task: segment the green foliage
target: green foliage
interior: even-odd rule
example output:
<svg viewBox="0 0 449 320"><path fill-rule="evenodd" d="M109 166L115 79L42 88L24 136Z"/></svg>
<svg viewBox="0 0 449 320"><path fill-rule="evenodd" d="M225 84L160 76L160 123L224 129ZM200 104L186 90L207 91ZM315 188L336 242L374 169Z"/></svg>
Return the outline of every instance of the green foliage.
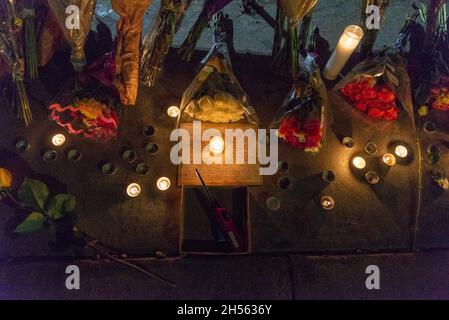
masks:
<svg viewBox="0 0 449 320"><path fill-rule="evenodd" d="M27 234L32 233L42 228L43 225L47 218L45 215L40 212L33 212L28 215L28 216L21 224L16 227L15 232L23 234Z"/></svg>
<svg viewBox="0 0 449 320"><path fill-rule="evenodd" d="M28 216L14 231L21 234L28 234L39 230L46 225L49 230L51 242L55 242L59 239L71 237L71 232L75 223L75 215L73 212L76 207L76 200L74 196L69 194L60 194L50 197L48 188L43 182L26 178L18 192L18 201L23 208L34 210Z"/></svg>
<svg viewBox="0 0 449 320"><path fill-rule="evenodd" d="M47 186L43 183L39 181L26 178L18 192L18 197L19 201L23 206L27 208L31 208L37 210L43 210L48 197L49 193Z"/></svg>

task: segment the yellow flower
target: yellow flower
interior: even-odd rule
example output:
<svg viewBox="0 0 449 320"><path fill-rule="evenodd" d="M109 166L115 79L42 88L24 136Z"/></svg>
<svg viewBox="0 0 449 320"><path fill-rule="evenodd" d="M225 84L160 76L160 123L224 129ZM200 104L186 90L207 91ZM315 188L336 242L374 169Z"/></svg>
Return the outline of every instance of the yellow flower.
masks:
<svg viewBox="0 0 449 320"><path fill-rule="evenodd" d="M4 168L0 168L0 189L7 189L11 187L12 183L12 176L10 172L6 169Z"/></svg>
<svg viewBox="0 0 449 320"><path fill-rule="evenodd" d="M83 115L89 119L96 119L101 116L103 110L102 105L101 103L93 99L84 99L79 102L79 107L80 111Z"/></svg>
<svg viewBox="0 0 449 320"><path fill-rule="evenodd" d="M424 105L425 106L421 106L418 111L419 115L422 117L427 116L429 113L429 109L428 107Z"/></svg>

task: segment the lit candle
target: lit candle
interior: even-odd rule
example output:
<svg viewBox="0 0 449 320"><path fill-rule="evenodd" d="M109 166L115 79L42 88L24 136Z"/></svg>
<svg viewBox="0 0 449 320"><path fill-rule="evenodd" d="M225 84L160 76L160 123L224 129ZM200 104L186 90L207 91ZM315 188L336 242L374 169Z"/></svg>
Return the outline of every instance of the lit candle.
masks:
<svg viewBox="0 0 449 320"><path fill-rule="evenodd" d="M323 209L328 210L332 210L335 206L335 202L333 198L329 196L324 196L321 200L321 204Z"/></svg>
<svg viewBox="0 0 449 320"><path fill-rule="evenodd" d="M363 169L366 167L366 162L364 158L360 157L355 157L352 162L355 168L362 170Z"/></svg>
<svg viewBox="0 0 449 320"><path fill-rule="evenodd" d="M209 144L209 148L212 153L216 155L217 154L221 154L224 150L224 139L218 136L214 136L216 137L212 137Z"/></svg>
<svg viewBox="0 0 449 320"><path fill-rule="evenodd" d="M127 188L126 191L128 195L128 196L133 197L138 197L141 192L141 188L139 184L135 183L131 183Z"/></svg>
<svg viewBox="0 0 449 320"><path fill-rule="evenodd" d="M174 118L178 117L180 113L180 109L176 106L172 106L168 108L167 111L168 116Z"/></svg>
<svg viewBox="0 0 449 320"><path fill-rule="evenodd" d="M396 159L394 155L389 153L386 153L383 157L383 162L388 166L395 166L396 164Z"/></svg>
<svg viewBox="0 0 449 320"><path fill-rule="evenodd" d="M404 146L400 145L395 148L395 153L398 157L402 158L406 158L408 155L408 149Z"/></svg>
<svg viewBox="0 0 449 320"><path fill-rule="evenodd" d="M171 182L170 182L169 178L165 177L162 177L157 180L157 186L159 190L164 191L169 189L170 187Z"/></svg>
<svg viewBox="0 0 449 320"><path fill-rule="evenodd" d="M363 30L359 26L351 25L346 28L339 41L336 47L323 72L324 77L329 80L335 80L359 44L364 35Z"/></svg>
<svg viewBox="0 0 449 320"><path fill-rule="evenodd" d="M64 144L66 139L64 135L62 134L57 134L52 137L52 143L54 146L58 146L58 147L63 145Z"/></svg>

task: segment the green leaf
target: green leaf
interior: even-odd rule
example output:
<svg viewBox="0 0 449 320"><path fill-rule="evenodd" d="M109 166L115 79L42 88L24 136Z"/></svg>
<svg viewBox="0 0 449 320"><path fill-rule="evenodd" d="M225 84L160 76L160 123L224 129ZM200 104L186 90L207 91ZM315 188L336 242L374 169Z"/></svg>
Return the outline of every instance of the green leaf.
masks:
<svg viewBox="0 0 449 320"><path fill-rule="evenodd" d="M43 213L37 212L32 212L20 225L16 227L15 232L22 234L28 234L36 231L42 228L43 225L46 219L46 218Z"/></svg>
<svg viewBox="0 0 449 320"><path fill-rule="evenodd" d="M18 195L19 202L25 207L32 208L38 210L44 210L44 205L47 200L49 193L47 186L43 183L39 181L26 178L19 190Z"/></svg>
<svg viewBox="0 0 449 320"><path fill-rule="evenodd" d="M74 196L69 194L58 194L50 199L49 202L47 210L49 217L56 220L62 218L64 215L64 213L71 212L75 209L76 205L76 201Z"/></svg>

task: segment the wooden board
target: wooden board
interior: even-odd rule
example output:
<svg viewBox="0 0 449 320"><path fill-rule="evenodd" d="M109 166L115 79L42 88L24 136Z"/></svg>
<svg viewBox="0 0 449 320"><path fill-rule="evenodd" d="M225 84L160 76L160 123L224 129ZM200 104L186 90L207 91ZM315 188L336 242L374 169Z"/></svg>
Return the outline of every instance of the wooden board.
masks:
<svg viewBox="0 0 449 320"><path fill-rule="evenodd" d="M198 169L207 185L214 186L250 186L260 185L264 182L259 172L260 166L258 162L255 164L248 164L248 152L253 152L257 155L257 150L252 149L248 150L248 145L245 141L243 148L234 143L234 157L238 154L244 154L245 164L207 164L203 163L199 164L180 164L178 167L178 186L199 186L200 182L195 173L195 169ZM254 129L257 135L258 126L251 124L214 124L202 123L201 127L202 132L208 129L216 129L220 131L224 139L225 135L225 129L241 129L244 131L248 129ZM192 146L193 123L182 123L180 127L188 131L190 135L190 142ZM209 141L201 141L201 150L208 146ZM219 157L222 157L222 162L224 163L224 153ZM193 159L193 153L190 158Z"/></svg>

